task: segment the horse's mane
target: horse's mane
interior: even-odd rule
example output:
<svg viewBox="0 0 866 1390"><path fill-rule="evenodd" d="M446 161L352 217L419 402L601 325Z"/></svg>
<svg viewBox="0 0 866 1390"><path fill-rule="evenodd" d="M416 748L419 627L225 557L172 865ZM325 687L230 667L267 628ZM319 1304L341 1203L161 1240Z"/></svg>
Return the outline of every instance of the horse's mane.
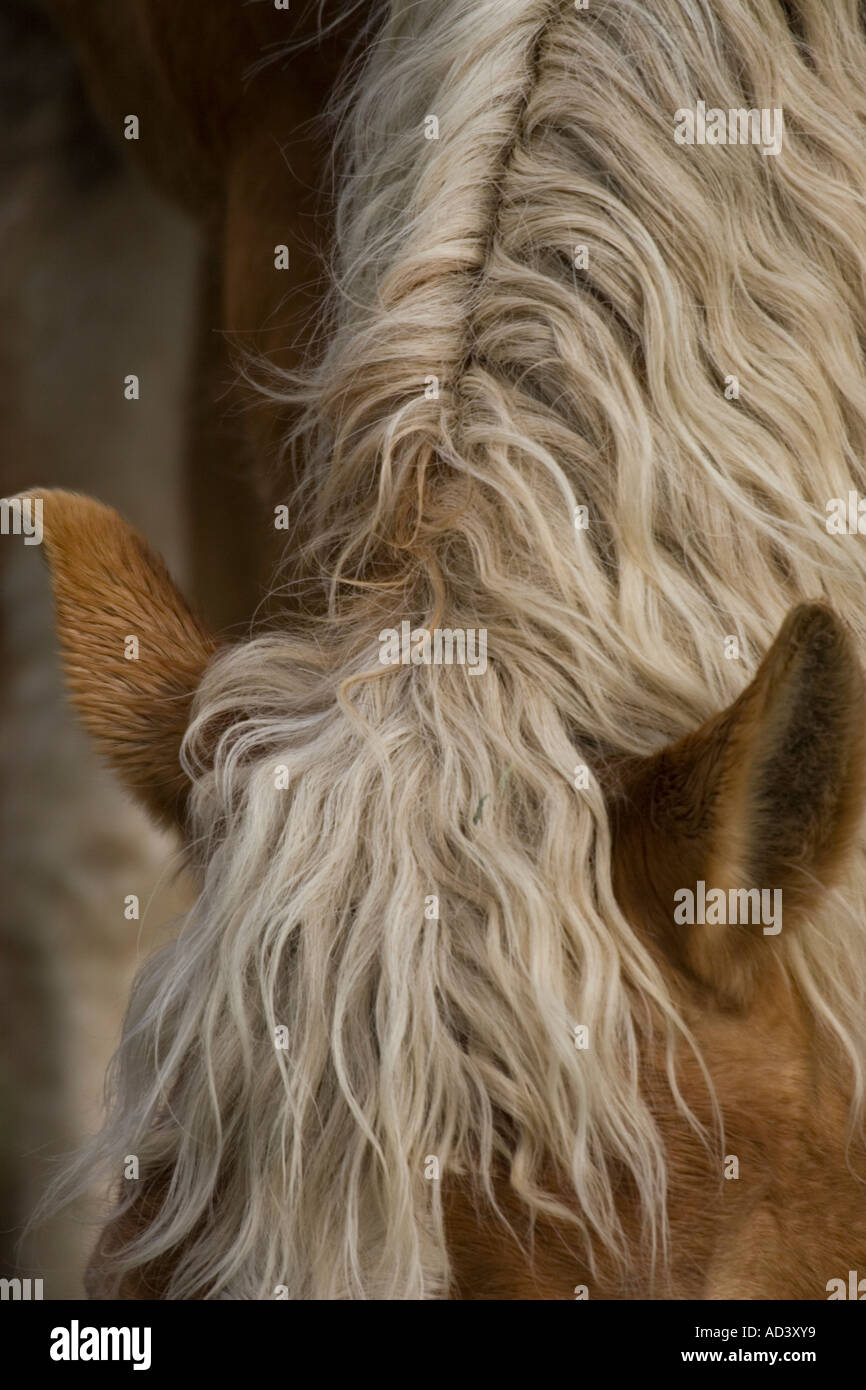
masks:
<svg viewBox="0 0 866 1390"><path fill-rule="evenodd" d="M395 0L344 111L337 273L321 361L301 380L270 373L265 389L301 411L289 448L303 477L292 505L313 538L304 557L305 584L328 590L325 607L219 657L206 676L186 745L205 886L177 941L146 965L133 992L106 1130L76 1172L138 1155L142 1174L171 1174L160 1214L112 1263L118 1277L179 1246L168 1296L306 1297L438 1297L449 1285L440 1182L426 1176L435 1157L444 1181L462 1173L484 1191L504 1172L532 1212L550 1211L613 1251L625 1249L614 1200L614 1171L630 1175L644 1214L647 1249L664 1255L665 1151L641 1088L641 1049L651 1017L673 1047L687 1036L664 978L613 899L608 818L598 779L576 791L576 764L600 771L609 754L648 752L695 726L738 694L794 602L823 597L865 634L863 542L826 533L825 502L863 485L866 441L865 41L854 0L801 2L795 34L780 4L730 0L572 5L569 0ZM861 903L839 896L832 919L785 941L787 968L851 1057L859 1106L866 1059L866 965ZM752 146L680 147L673 140L674 112L699 100L723 107L784 108L785 146L778 158ZM379 665L379 632L407 619L415 626L487 629L490 668ZM570 1213L548 1191L554 1169L575 1189ZM587 1025L589 1048L575 1047L574 1025ZM424 139L427 116L438 117L439 139ZM439 919L424 916L428 895L439 896ZM738 637L741 660L726 658L728 635Z"/></svg>

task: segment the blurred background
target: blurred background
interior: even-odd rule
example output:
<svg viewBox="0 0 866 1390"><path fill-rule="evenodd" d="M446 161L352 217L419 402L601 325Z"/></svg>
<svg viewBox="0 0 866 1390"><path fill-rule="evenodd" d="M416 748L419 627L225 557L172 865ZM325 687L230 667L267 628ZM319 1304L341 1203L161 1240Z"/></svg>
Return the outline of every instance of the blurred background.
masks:
<svg viewBox="0 0 866 1390"><path fill-rule="evenodd" d="M379 7L373 0L349 0L327 24L319 0L301 0L288 11L242 0L0 0L0 497L31 488L80 490L113 506L142 531L212 630L241 638L268 609L262 602L281 541L273 516L291 486L278 452L288 416L282 406L245 388L238 374L239 350L287 368L299 364L313 343L333 221L328 184L334 144L324 112L334 83ZM140 961L173 931L194 890L182 874L179 840L155 830L100 763L65 700L54 632L49 579L39 548L7 534L0 546L0 1277L41 1277L46 1300L83 1296L82 1274L107 1194L98 1192L22 1239L22 1229L62 1156L99 1127L105 1070L117 1043L132 977ZM127 112L141 116L141 141L122 138ZM124 377L140 378L140 399L124 399ZM290 269L276 265L276 244L291 247ZM125 918L125 898L139 898L140 920Z"/></svg>
<svg viewBox="0 0 866 1390"><path fill-rule="evenodd" d="M111 504L144 531L183 586L189 578L182 459L201 247L193 224L157 196L92 114L68 43L37 0L0 0L0 496L35 485L86 491ZM82 1273L101 1196L50 1222L19 1247L22 1224L32 1211L56 1160L99 1125L104 1072L116 1045L133 971L184 907L191 888L177 876L177 843L154 829L98 761L65 701L54 634L49 583L40 550L10 536L0 538L0 618L3 647L0 684L0 1134L0 1274L42 1277L45 1298L82 1297ZM119 383L128 371L139 375L144 386L138 403L125 402ZM125 920L124 897L139 895L141 920Z"/></svg>

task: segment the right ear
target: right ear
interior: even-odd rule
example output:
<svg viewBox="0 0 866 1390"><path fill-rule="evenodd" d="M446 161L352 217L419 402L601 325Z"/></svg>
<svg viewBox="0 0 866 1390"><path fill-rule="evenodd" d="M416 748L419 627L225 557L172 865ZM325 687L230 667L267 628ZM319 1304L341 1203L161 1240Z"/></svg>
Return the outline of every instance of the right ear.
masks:
<svg viewBox="0 0 866 1390"><path fill-rule="evenodd" d="M748 1003L781 926L790 933L840 878L860 830L866 794L866 692L853 641L839 619L825 607L812 603L792 610L749 686L734 703L693 733L651 757L623 762L612 798L615 890L625 911L646 926L674 961L729 1005ZM705 893L721 889L727 921L676 919L674 902L698 898L702 881ZM770 890L782 914L769 928L730 910L730 902L744 909L753 890Z"/></svg>
<svg viewBox="0 0 866 1390"><path fill-rule="evenodd" d="M217 646L180 594L161 559L152 553L144 539L113 510L87 497L62 491L31 492L27 495L35 514L41 514L41 529L55 597L56 623L71 698L83 722L114 769L141 802L161 822L182 826L189 784L180 764L180 747L189 722L192 700Z"/></svg>

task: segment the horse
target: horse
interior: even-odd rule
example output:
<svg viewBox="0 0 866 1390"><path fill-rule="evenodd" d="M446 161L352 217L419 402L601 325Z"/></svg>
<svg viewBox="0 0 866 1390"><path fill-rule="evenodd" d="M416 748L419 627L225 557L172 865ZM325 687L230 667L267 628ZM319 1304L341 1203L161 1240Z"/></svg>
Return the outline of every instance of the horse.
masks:
<svg viewBox="0 0 866 1390"><path fill-rule="evenodd" d="M288 422L287 412L243 390L244 362L265 357L287 370L300 363L314 335L333 227L325 174L331 158L326 110L364 28L354 3L325 25L317 4L212 6L196 0L180 9L166 0L134 0L122 6L99 0L82 7L73 0L47 0L49 11L76 53L92 105L117 147L139 164L155 188L199 226L203 241L198 332L187 451L185 495L192 593L197 605L220 630L248 627L278 553L270 517L293 480L269 461Z"/></svg>
<svg viewBox="0 0 866 1390"><path fill-rule="evenodd" d="M54 5L42 0L7 0L2 16L4 77L14 97L4 137L3 299L5 319L3 496L8 498L40 475L46 486L78 488L102 497L135 519L184 572L189 589L215 627L249 626L274 532L261 437L277 427L276 414L232 381L232 359L269 344L278 361L292 360L315 298L327 242L329 146L320 119L346 48L343 27L321 34L300 5L269 17L191 2L182 17L160 14L158 5ZM186 885L170 873L175 846L112 786L63 708L45 578L6 535L0 545L7 655L3 683L5 849L13 890L5 899L0 941L9 1059L3 1152L4 1274L46 1270L53 1297L80 1288L82 1223L65 1212L14 1247L43 1177L28 1155L64 1149L91 1128L136 960L150 945L150 928L183 907ZM287 245L288 269L276 269L273 244L241 256L244 218ZM118 905L133 888L147 906L140 927L117 926ZM289 75L273 44L303 49L303 59ZM123 399L124 371L140 372L141 401ZM21 761L36 775L22 785ZM23 750L35 738L37 763ZM83 327L75 302L88 305Z"/></svg>
<svg viewBox="0 0 866 1390"><path fill-rule="evenodd" d="M861 194L865 43L856 3L667 0L662 16L636 5L578 7L551 0L383 4L344 114L335 273L319 352L297 369L263 368L262 396L293 413L282 454L292 474L293 548L270 586L285 608L248 641L228 643L197 617L143 537L95 499L36 489L72 703L119 776L158 820L180 827L201 891L175 939L144 965L132 991L105 1129L62 1179L55 1201L104 1172L117 1193L88 1270L93 1298L823 1299L866 1260L864 814L864 561L858 527L831 528L836 502L863 491L866 215ZM702 101L729 110L784 111L782 145L676 141L677 115ZM442 633L485 633L486 668L427 658ZM406 623L411 640L396 659L388 644Z"/></svg>

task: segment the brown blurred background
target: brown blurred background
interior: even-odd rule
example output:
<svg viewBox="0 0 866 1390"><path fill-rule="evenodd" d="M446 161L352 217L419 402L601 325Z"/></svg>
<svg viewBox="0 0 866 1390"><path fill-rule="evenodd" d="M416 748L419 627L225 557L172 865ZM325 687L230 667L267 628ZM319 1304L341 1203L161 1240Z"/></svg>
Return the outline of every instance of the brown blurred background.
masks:
<svg viewBox="0 0 866 1390"><path fill-rule="evenodd" d="M289 11L241 0L39 0L0 0L0 497L31 487L77 489L112 505L147 536L212 629L241 638L268 608L262 601L280 544L272 513L291 488L278 449L288 417L283 407L243 386L237 368L240 348L292 368L309 352L324 280L331 219L328 185L332 146L324 111L335 79L378 8L371 0L346 0L336 25L323 23L319 0L302 0ZM99 1126L103 1083L136 966L175 925L194 887L181 876L179 842L154 829L98 761L65 701L54 634L48 577L39 549L10 534L0 540L0 1277L42 1277L46 1300L81 1296L83 1270L104 1192L22 1238L21 1232L61 1155ZM142 118L139 143L122 138L126 112ZM275 244L290 246L290 272L275 266ZM139 376L140 400L124 399L124 377ZM125 898L139 897L141 920L126 920Z"/></svg>
<svg viewBox="0 0 866 1390"><path fill-rule="evenodd" d="M147 534L183 585L188 578L183 472L185 405L197 299L200 241L192 223L156 195L92 115L67 42L36 0L0 0L0 496L34 485L85 490L114 505ZM0 538L0 618L4 650L0 678L0 1038L0 1273L43 1277L45 1298L78 1297L93 1211L82 1208L50 1222L18 1248L21 1226L47 1182L54 1160L99 1125L104 1070L116 1044L133 970L184 905L190 888L176 877L177 844L152 828L97 760L64 699L54 635L48 577L39 549L10 536ZM122 377L137 372L143 386L139 402L124 401ZM141 902L141 921L125 920L123 899L134 892Z"/></svg>

